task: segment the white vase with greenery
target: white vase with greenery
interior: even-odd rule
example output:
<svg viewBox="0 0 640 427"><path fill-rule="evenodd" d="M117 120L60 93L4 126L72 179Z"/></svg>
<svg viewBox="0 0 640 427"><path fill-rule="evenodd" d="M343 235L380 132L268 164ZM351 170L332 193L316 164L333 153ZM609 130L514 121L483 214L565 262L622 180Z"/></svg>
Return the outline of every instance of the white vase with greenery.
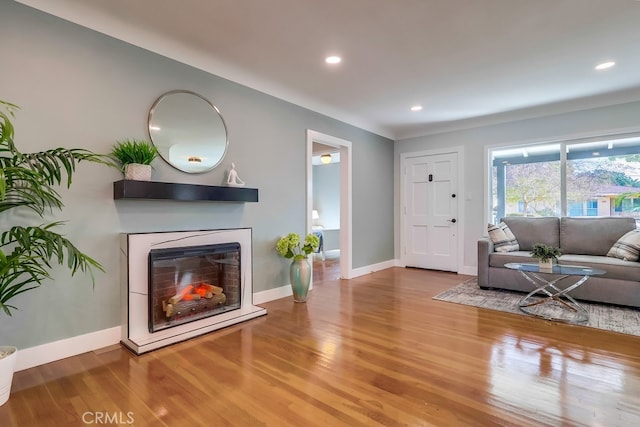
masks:
<svg viewBox="0 0 640 427"><path fill-rule="evenodd" d="M539 267L540 271L551 271L555 262L556 262L561 255L561 252L559 248L554 247L540 243L537 243L532 246L531 256L538 259Z"/></svg>

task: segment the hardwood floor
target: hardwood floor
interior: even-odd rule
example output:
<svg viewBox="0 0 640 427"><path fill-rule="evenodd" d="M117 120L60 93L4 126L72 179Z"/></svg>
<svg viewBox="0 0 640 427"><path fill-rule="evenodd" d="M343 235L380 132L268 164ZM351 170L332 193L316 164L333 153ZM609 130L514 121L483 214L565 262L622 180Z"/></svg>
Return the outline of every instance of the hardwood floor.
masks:
<svg viewBox="0 0 640 427"><path fill-rule="evenodd" d="M117 346L85 354L16 373L10 401L0 408L0 426L69 426L98 424L152 426L427 426L499 425L504 426L640 426L640 338L432 300L432 296L468 278L454 274L413 269L393 268L350 280L317 280L307 303L293 303L290 297L264 304L269 315L138 357Z"/></svg>
<svg viewBox="0 0 640 427"><path fill-rule="evenodd" d="M324 258L319 254L313 254L313 266L314 284L316 281L337 280L340 278L340 250L334 250L324 252Z"/></svg>

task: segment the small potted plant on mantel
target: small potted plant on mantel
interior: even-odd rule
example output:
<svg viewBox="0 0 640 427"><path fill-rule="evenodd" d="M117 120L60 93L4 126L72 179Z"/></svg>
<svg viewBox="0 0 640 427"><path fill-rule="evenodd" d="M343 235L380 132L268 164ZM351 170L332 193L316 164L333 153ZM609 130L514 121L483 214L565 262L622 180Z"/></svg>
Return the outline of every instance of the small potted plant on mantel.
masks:
<svg viewBox="0 0 640 427"><path fill-rule="evenodd" d="M151 172L152 174L151 164L158 155L158 149L150 142L145 140L129 139L117 141L112 150L112 156L122 164L122 168L126 180L151 181Z"/></svg>
<svg viewBox="0 0 640 427"><path fill-rule="evenodd" d="M539 265L540 270L545 270L550 271L553 269L553 265L558 259L561 255L560 249L558 248L540 243L534 244L531 252L531 256L538 259Z"/></svg>

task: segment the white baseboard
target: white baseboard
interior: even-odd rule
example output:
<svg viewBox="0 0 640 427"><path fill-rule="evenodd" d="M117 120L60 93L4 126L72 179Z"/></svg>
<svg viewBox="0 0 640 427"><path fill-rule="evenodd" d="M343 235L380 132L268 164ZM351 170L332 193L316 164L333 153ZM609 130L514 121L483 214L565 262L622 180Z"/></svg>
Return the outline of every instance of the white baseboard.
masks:
<svg viewBox="0 0 640 427"><path fill-rule="evenodd" d="M468 275L477 276L477 267L475 266L463 266L460 270L455 273L457 274ZM406 266L400 259L396 259L395 262L395 267L406 267Z"/></svg>
<svg viewBox="0 0 640 427"><path fill-rule="evenodd" d="M292 290L290 285L287 285L263 291L253 293L253 303L257 305L263 303L287 297L292 295ZM387 261L351 270L350 275L350 279L392 267L397 266L398 260L390 260ZM310 292L313 288L313 285L310 289Z"/></svg>
<svg viewBox="0 0 640 427"><path fill-rule="evenodd" d="M91 351L119 343L121 336L121 326L110 328L41 345L24 349L20 349L18 352L15 371L19 371Z"/></svg>
<svg viewBox="0 0 640 427"><path fill-rule="evenodd" d="M393 259L379 263L353 269L352 268L350 278L354 278L382 270L397 266L398 260Z"/></svg>
<svg viewBox="0 0 640 427"><path fill-rule="evenodd" d="M286 285L280 287L258 292L254 292L253 297L253 303L257 305L263 303L290 296L293 294L292 290L290 285Z"/></svg>

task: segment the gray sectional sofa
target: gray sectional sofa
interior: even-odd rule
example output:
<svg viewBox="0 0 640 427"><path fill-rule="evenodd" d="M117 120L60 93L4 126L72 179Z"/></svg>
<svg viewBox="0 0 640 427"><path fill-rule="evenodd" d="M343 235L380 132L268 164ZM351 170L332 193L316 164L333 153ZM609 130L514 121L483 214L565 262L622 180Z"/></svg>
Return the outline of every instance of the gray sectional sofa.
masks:
<svg viewBox="0 0 640 427"><path fill-rule="evenodd" d="M606 270L606 274L592 277L583 285L570 293L574 298L591 301L636 307L640 307L640 262L630 261L606 256L609 250L620 237L637 227L634 218L608 217L589 218L553 217L507 217L502 220L515 236L519 245L519 251L507 252L495 252L493 243L488 237L478 241L478 285L482 288L495 288L526 292L533 290L532 284L522 277L518 271L508 269L503 266L507 263L537 262L529 253L535 243L542 243L561 248L562 254L558 263L582 266ZM566 278L565 287L570 283Z"/></svg>

